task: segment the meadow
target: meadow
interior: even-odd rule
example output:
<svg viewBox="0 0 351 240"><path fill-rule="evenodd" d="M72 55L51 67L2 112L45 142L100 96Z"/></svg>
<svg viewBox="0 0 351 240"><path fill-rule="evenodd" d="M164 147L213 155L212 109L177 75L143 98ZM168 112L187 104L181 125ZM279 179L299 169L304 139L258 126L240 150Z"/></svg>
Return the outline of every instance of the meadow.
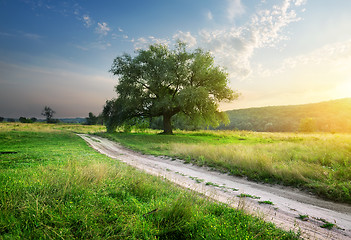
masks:
<svg viewBox="0 0 351 240"><path fill-rule="evenodd" d="M190 191L176 186L164 179L146 174L96 152L89 147L75 132L90 133L101 131L101 126L91 126L5 123L0 124L0 239L296 239L300 236L292 232L285 232L262 220L245 214L243 210L230 208L223 204L215 203ZM133 134L128 135L118 134L114 136L128 136L136 138L159 138L161 135ZM197 136L208 140L212 136ZM187 138L185 133L176 137Z"/></svg>
<svg viewBox="0 0 351 240"><path fill-rule="evenodd" d="M99 133L99 135L112 139L130 148L147 154L164 155L182 159L186 162L209 167L223 172L227 172L233 175L245 177L253 181L290 186L305 190L323 198L338 202L351 203L351 134L309 133L261 133L242 131L199 131L193 132L175 131L175 135L170 136L157 134L156 132L147 131L138 133Z"/></svg>

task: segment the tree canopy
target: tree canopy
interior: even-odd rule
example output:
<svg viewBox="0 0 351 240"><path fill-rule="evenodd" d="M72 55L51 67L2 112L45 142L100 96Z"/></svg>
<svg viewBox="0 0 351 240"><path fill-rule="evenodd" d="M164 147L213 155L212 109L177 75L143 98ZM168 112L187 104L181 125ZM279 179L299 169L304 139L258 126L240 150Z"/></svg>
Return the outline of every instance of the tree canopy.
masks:
<svg viewBox="0 0 351 240"><path fill-rule="evenodd" d="M52 118L53 118L53 116L56 112L49 107L47 106L46 105L42 111L41 115L45 116L48 124L49 123L50 123L54 122Z"/></svg>
<svg viewBox="0 0 351 240"><path fill-rule="evenodd" d="M163 116L163 125L164 133L171 135L172 131L171 118L177 114L182 114L188 118L194 123L198 124L216 126L221 122L225 122L229 121L225 114L218 110L219 102L224 101L231 101L237 98L239 95L228 87L228 74L220 67L214 65L214 60L210 53L200 49L188 52L184 43L178 42L173 50L164 45L158 44L150 45L148 49L144 50L139 50L134 58L128 54L116 57L113 62L110 72L117 76L119 81L115 88L117 94L117 98L107 101L103 110L103 115L109 131L114 131L118 125L120 126L132 119L139 118L143 119L159 116Z"/></svg>
<svg viewBox="0 0 351 240"><path fill-rule="evenodd" d="M96 125L98 121L98 116L96 116L91 112L90 111L87 118L86 116L86 124L89 125Z"/></svg>

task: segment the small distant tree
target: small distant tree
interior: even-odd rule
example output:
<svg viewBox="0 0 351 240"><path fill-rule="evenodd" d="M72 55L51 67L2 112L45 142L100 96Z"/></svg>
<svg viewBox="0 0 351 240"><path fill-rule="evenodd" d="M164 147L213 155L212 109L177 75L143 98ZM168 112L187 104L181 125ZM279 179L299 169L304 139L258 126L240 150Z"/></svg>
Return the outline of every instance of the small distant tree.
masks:
<svg viewBox="0 0 351 240"><path fill-rule="evenodd" d="M4 117L0 117L0 122L3 122L4 121Z"/></svg>
<svg viewBox="0 0 351 240"><path fill-rule="evenodd" d="M89 125L96 125L98 121L98 117L96 116L91 112L89 112L88 117L86 119L86 124Z"/></svg>
<svg viewBox="0 0 351 240"><path fill-rule="evenodd" d="M46 118L47 123L53 123L57 121L53 120L53 116L56 112L49 107L47 106L46 105L42 111L41 115L45 116Z"/></svg>
<svg viewBox="0 0 351 240"><path fill-rule="evenodd" d="M37 121L37 118L33 117L29 120L31 120L32 123L33 121L33 123Z"/></svg>

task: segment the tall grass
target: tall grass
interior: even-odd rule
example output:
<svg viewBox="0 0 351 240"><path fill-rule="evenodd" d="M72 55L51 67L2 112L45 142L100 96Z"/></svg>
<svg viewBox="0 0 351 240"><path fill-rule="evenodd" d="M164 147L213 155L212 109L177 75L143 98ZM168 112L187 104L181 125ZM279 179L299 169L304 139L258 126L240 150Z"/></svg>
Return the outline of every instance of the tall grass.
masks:
<svg viewBox="0 0 351 240"><path fill-rule="evenodd" d="M306 188L315 193L326 198L338 201L351 203L351 139L349 135L325 136L321 135L315 139L308 137L301 142L294 142L284 141L267 144L257 144L253 145L237 144L214 145L204 144L189 144L175 143L171 145L171 152L175 155L184 158L191 158L197 165L205 165L227 171L235 175L246 176L253 180L268 182L279 183Z"/></svg>
<svg viewBox="0 0 351 240"><path fill-rule="evenodd" d="M147 153L177 157L201 166L206 165L236 175L245 176L252 180L293 186L309 190L321 197L341 202L351 203L351 134L329 134L325 133L315 134L279 133L263 133L227 131L211 131L183 132L179 131L173 136L165 136L146 134L101 134L134 149Z"/></svg>
<svg viewBox="0 0 351 240"><path fill-rule="evenodd" d="M85 142L73 133L60 130L20 131L21 125L14 130L0 130L0 151L15 151L17 154L2 154L0 160L0 239L265 239L269 238L280 239L296 239L299 235L277 229L274 225L250 216L221 204L217 204L202 198L194 193L175 186L161 178L147 175L124 164L97 153L87 146Z"/></svg>
<svg viewBox="0 0 351 240"><path fill-rule="evenodd" d="M104 126L100 125L92 125L70 124L63 123L57 124L51 124L36 122L38 123L11 123L3 122L5 123L0 123L0 132L3 131L20 131L41 132L55 132L66 131L80 133L93 133L105 131L106 129Z"/></svg>

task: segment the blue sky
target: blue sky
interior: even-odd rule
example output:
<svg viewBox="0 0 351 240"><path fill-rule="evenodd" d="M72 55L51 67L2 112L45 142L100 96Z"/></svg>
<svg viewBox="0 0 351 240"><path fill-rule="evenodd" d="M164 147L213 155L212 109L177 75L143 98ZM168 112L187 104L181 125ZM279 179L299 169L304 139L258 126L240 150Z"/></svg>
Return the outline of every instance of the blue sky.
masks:
<svg viewBox="0 0 351 240"><path fill-rule="evenodd" d="M0 116L9 117L39 117L44 106L48 105L57 112L55 117L86 117L90 111L97 115L101 111L105 101L115 96L114 87L118 80L108 72L114 58L126 52L132 54L136 49L144 48L153 43L162 43L172 46L177 38L187 42L190 48L200 47L212 52L216 63L226 68L230 77L230 86L242 94L240 98L232 103L221 104L222 110L273 105L297 104L329 100L351 96L351 1L339 0L189 0L166 1L156 0L143 1L71 0L64 1L43 0L0 0Z"/></svg>

